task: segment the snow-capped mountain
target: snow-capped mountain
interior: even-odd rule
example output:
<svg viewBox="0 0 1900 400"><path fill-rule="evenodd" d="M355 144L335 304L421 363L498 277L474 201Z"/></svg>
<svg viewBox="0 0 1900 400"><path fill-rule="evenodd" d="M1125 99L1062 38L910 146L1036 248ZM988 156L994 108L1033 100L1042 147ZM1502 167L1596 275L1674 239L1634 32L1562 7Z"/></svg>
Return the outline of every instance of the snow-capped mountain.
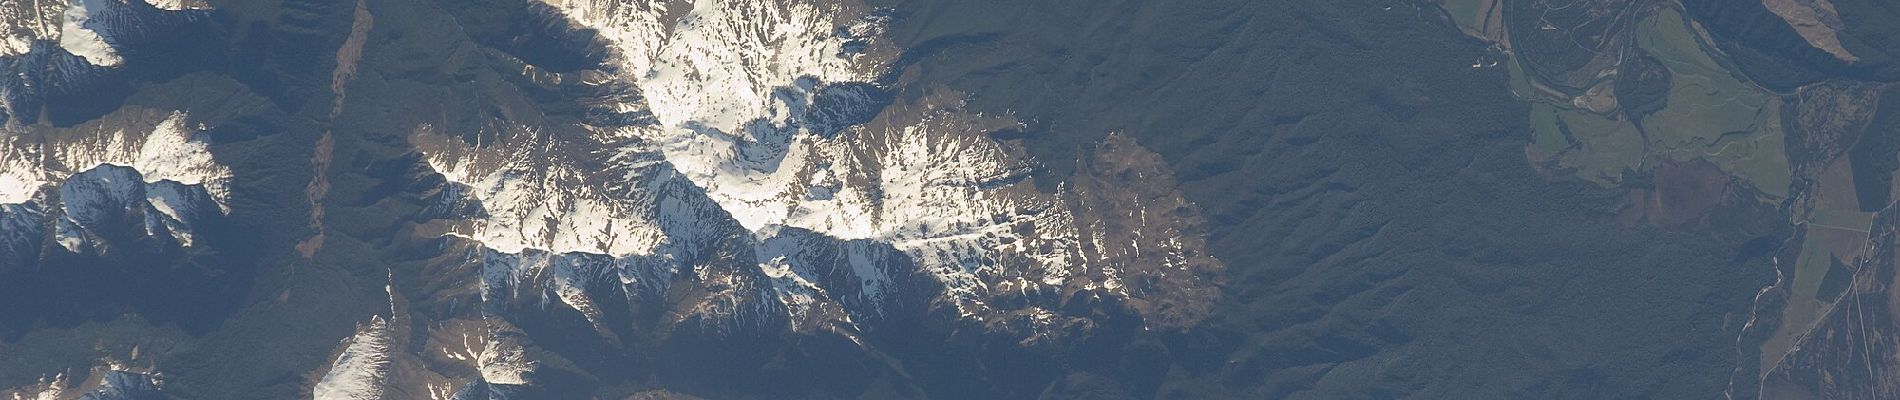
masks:
<svg viewBox="0 0 1900 400"><path fill-rule="evenodd" d="M51 98L84 95L107 82L125 62L125 53L161 36L157 34L200 19L204 16L205 3L201 0L0 0L0 108L8 124L27 125L39 120L42 106Z"/></svg>
<svg viewBox="0 0 1900 400"><path fill-rule="evenodd" d="M44 377L38 382L27 386L4 390L0 390L0 398L12 400L142 400L166 398L161 391L163 384L162 374L142 368L133 368L113 361L94 367L78 380L66 373L59 373Z"/></svg>
<svg viewBox="0 0 1900 400"><path fill-rule="evenodd" d="M116 66L122 61L114 45L128 35L136 35L144 22L136 14L148 8L172 11L208 8L204 0L68 0L8 0L0 3L0 31L6 32L5 40L0 40L0 57L15 57L36 51L35 46L42 41L56 44L61 49L97 66Z"/></svg>
<svg viewBox="0 0 1900 400"><path fill-rule="evenodd" d="M79 254L98 253L114 243L127 244L142 237L156 239L170 246L193 246L194 226L229 213L228 186L232 171L212 158L203 129L185 113L148 110L126 110L99 120L66 129L42 128L26 131L8 127L0 138L0 223L7 227L0 236L0 266L14 267L29 264L51 245Z"/></svg>
<svg viewBox="0 0 1900 400"><path fill-rule="evenodd" d="M364 400L384 398L391 367L393 333L387 321L380 316L374 316L369 322L358 328L358 332L343 343L345 347L313 389L313 398L320 400Z"/></svg>
<svg viewBox="0 0 1900 400"><path fill-rule="evenodd" d="M922 330L934 336L962 332L1025 346L1059 346L1096 329L1179 329L1200 321L1216 296L1222 266L1202 251L1203 220L1178 193L1163 161L1119 135L1095 146L1062 183L1039 182L1043 163L1000 133L1026 129L1014 116L974 112L962 92L940 87L907 87L899 49L883 37L892 15L853 1L543 1L534 9L604 57L582 68L545 68L534 60L493 54L519 90L554 89L584 112L577 124L491 112L475 121L414 122L403 126L413 163L406 186L428 200L414 227L419 238L439 238L440 250L417 271L390 271L389 311L365 315L306 376L313 399L528 398L549 394L543 366L573 368L576 345L634 363L644 360L758 360L809 337L835 338L847 348L833 353L874 354L879 340ZM219 161L198 110L162 110L130 105L74 124L47 123L46 104L61 96L79 96L137 66L143 33L200 19L203 2L83 0L73 3L0 3L15 16L55 10L62 17L16 30L0 62L0 95L6 114L0 148L0 269L35 265L52 254L98 255L218 245L201 228L233 215L234 168ZM388 79L373 24L353 22L338 54L324 119L346 119L359 114L342 93L356 81ZM311 163L326 163L363 134L334 121L322 128ZM327 190L311 190L309 222L322 235ZM360 1L339 21L367 21L375 6ZM316 166L310 187L327 189L332 169ZM398 287L396 276L418 276L420 287ZM299 259L322 261L320 240ZM242 81L245 91L272 91L268 83ZM315 17L329 6L297 3ZM339 162L334 170L355 172L363 166ZM413 314L402 293L417 295Z"/></svg>
<svg viewBox="0 0 1900 400"><path fill-rule="evenodd" d="M519 71L531 80L595 94L581 101L597 118L575 128L496 119L477 132L450 132L429 124L417 125L409 141L442 181L428 217L442 220L441 234L466 248L442 261L444 271L478 274L484 315L511 317L555 307L575 311L601 336L613 338L630 316L661 309L668 327L733 335L830 330L856 337L888 318L931 319L930 315L1030 342L1095 325L1090 307L1122 304L1152 327L1186 327L1207 313L1221 265L1200 251L1203 221L1177 193L1163 163L1126 139L1111 139L1082 170L1102 173L1049 191L1035 184L1036 160L991 133L1023 128L1013 117L969 112L960 93L940 88L902 99L891 93L899 51L880 37L889 16L853 1L701 1L546 1L545 9L596 35L608 58L598 69L553 73L525 63Z"/></svg>
<svg viewBox="0 0 1900 400"><path fill-rule="evenodd" d="M45 113L52 101L101 102L94 92L121 82L126 52L136 52L160 33L203 18L204 2L196 0L156 0L152 2L113 0L0 1L0 95L0 227L0 270L30 264L52 245L73 253L97 254L113 241L137 241L139 237L158 238L160 246L190 246L194 244L193 226L229 213L227 185L232 172L212 159L202 125L185 112L127 107L72 126L45 125Z"/></svg>
<svg viewBox="0 0 1900 400"><path fill-rule="evenodd" d="M521 333L503 320L457 320L432 323L420 348L405 340L415 333L409 325L414 321L406 301L399 295L393 281L385 287L389 300L388 316L374 315L358 325L352 335L341 340L326 366L314 381L311 398L322 400L361 400L423 398L443 400L456 399L502 399L523 395L533 398L536 371L539 363L528 355L520 342Z"/></svg>

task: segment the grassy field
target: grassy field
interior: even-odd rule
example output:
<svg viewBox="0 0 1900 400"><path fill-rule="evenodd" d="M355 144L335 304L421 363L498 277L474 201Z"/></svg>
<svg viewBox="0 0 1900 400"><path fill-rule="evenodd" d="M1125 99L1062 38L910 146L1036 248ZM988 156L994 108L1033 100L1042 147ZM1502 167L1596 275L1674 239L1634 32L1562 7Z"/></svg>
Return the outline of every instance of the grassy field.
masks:
<svg viewBox="0 0 1900 400"><path fill-rule="evenodd" d="M1625 121L1544 103L1532 103L1533 148L1540 151L1550 151L1557 156L1560 167L1573 170L1578 177L1605 185L1613 185L1621 181L1624 170L1642 170L1646 162L1643 137L1635 126ZM1570 142L1573 138L1576 142L1573 147Z"/></svg>
<svg viewBox="0 0 1900 400"><path fill-rule="evenodd" d="M1484 23L1484 15L1489 7L1493 2L1489 0L1447 0L1442 2L1442 6L1446 9L1456 23L1465 28L1479 28L1479 24Z"/></svg>
<svg viewBox="0 0 1900 400"><path fill-rule="evenodd" d="M1574 171L1578 177L1605 185L1619 184L1624 170L1644 171L1664 160L1706 159L1728 173L1742 177L1772 199L1786 198L1791 178L1785 150L1777 99L1747 82L1739 80L1698 44L1698 39L1675 9L1664 8L1641 22L1636 32L1638 45L1661 61L1673 76L1666 107L1635 122L1618 113L1606 115L1580 110L1562 102L1549 100L1521 70L1514 59L1511 65L1513 91L1523 98L1533 101L1530 118L1532 131L1530 152L1535 157L1556 159L1561 167Z"/></svg>
<svg viewBox="0 0 1900 400"><path fill-rule="evenodd" d="M1501 5L1498 0L1446 0L1440 3L1456 24L1468 34L1490 40L1503 40L1503 35Z"/></svg>
<svg viewBox="0 0 1900 400"><path fill-rule="evenodd" d="M1780 100L1771 97L1771 102L1763 108L1764 119L1753 133L1745 135L1732 135L1719 140L1714 150L1703 156L1731 173L1741 176L1753 183L1762 192L1778 198L1786 198L1792 179L1790 166L1785 147L1785 133L1782 127Z"/></svg>
<svg viewBox="0 0 1900 400"><path fill-rule="evenodd" d="M1533 150L1549 155L1554 155L1568 149L1570 145L1560 126L1559 108L1548 104L1540 103L1533 103L1531 107L1531 125L1533 130L1532 145Z"/></svg>
<svg viewBox="0 0 1900 400"><path fill-rule="evenodd" d="M1641 121L1650 141L1649 147L1684 157L1701 156L1720 166L1726 171L1746 178L1767 193L1785 197L1789 176L1775 99L1767 93L1727 71L1699 44L1696 33L1690 30L1680 13L1672 8L1663 8L1639 24L1636 39L1639 46L1662 62L1674 76L1666 107Z"/></svg>
<svg viewBox="0 0 1900 400"><path fill-rule="evenodd" d="M1781 309L1780 322L1773 333L1761 346L1761 367L1764 372L1795 346L1795 341L1812 328L1833 299L1818 295L1835 260L1852 266L1864 251L1873 214L1860 211L1855 201L1854 181L1844 158L1832 163L1821 175L1813 192L1812 209L1805 214L1808 224L1792 274L1787 302Z"/></svg>
<svg viewBox="0 0 1900 400"><path fill-rule="evenodd" d="M1831 261L1836 256L1827 249L1825 236L1811 230L1803 242L1800 256L1797 260L1797 270L1793 281L1794 299L1799 300L1810 300Z"/></svg>
<svg viewBox="0 0 1900 400"><path fill-rule="evenodd" d="M1842 249L1842 247L1855 247L1864 242L1865 234L1859 231L1820 226L1812 226L1803 244L1802 253L1798 261L1793 287L1795 298L1808 299L1814 298L1828 269L1835 260L1851 265L1860 254L1859 249Z"/></svg>

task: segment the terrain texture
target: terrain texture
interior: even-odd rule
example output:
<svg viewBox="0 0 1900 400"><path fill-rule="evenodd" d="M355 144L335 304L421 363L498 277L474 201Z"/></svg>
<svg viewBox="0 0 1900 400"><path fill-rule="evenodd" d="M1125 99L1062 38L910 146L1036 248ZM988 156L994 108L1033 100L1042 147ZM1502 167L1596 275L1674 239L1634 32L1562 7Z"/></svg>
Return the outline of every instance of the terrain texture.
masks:
<svg viewBox="0 0 1900 400"><path fill-rule="evenodd" d="M1896 172L1900 160L1900 7L1878 0L1311 0L1159 2L1126 0L0 0L0 399L1326 398L1882 398L1900 395L1900 293L1895 293Z"/></svg>

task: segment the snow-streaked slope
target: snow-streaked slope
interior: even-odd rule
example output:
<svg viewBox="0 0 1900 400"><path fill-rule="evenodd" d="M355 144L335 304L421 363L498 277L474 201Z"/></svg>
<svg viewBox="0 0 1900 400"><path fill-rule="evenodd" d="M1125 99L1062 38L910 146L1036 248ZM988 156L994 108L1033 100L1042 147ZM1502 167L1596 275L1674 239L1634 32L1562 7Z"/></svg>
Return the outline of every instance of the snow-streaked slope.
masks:
<svg viewBox="0 0 1900 400"><path fill-rule="evenodd" d="M105 164L126 166L139 171L147 183L166 181L205 187L222 210L227 210L228 184L231 177L231 169L215 161L208 148L209 139L202 134L205 127L193 124L185 112L147 112L83 126L76 130L62 133L67 139L47 142L41 151L49 157L43 170L46 182L58 181L64 172L89 170Z"/></svg>
<svg viewBox="0 0 1900 400"><path fill-rule="evenodd" d="M209 4L204 0L145 0L145 2L161 10L180 10L205 9L210 8Z"/></svg>
<svg viewBox="0 0 1900 400"><path fill-rule="evenodd" d="M38 241L50 229L55 243L71 252L84 252L96 246L99 235L94 233L105 224L137 224L147 236L167 238L182 246L193 245L193 225L228 213L230 169L213 159L202 126L197 126L186 113L128 110L69 129L38 128L0 132L0 224L9 228L0 234L0 262L19 263L40 251Z"/></svg>
<svg viewBox="0 0 1900 400"><path fill-rule="evenodd" d="M0 0L0 30L5 36L0 38L0 57L18 56L32 51L37 41L59 42L63 33L68 10L75 7L75 1L67 0Z"/></svg>
<svg viewBox="0 0 1900 400"><path fill-rule="evenodd" d="M8 400L60 400L65 398L64 394L72 386L64 372L50 376L44 376L34 384L2 391L0 393L5 395Z"/></svg>
<svg viewBox="0 0 1900 400"><path fill-rule="evenodd" d="M123 61L117 53L95 29L96 23L91 20L90 10L102 8L107 0L74 0L69 8L64 11L64 19L59 36L59 43L62 48L86 60L93 65L104 66L117 66Z"/></svg>
<svg viewBox="0 0 1900 400"><path fill-rule="evenodd" d="M424 398L446 400L476 391L481 393L514 394L534 392L535 374L540 365L521 342L527 336L505 321L476 315L463 319L434 320L426 324L413 324L408 301L399 293L393 280L384 288L389 297L388 317L378 313L361 322L352 335L341 340L333 356L316 377L311 396L316 399L383 399ZM419 344L400 338L411 338L416 332L428 338Z"/></svg>
<svg viewBox="0 0 1900 400"><path fill-rule="evenodd" d="M597 28L617 46L618 79L632 83L641 93L634 103L610 105L625 110L650 110L658 125L594 127L590 132L599 149L579 148L579 140L540 139L530 127L523 134L496 136L496 147L517 147L515 151L482 152L422 147L432 166L468 191L487 212L461 234L506 254L531 248L555 252L586 252L621 257L659 254L668 223L699 227L701 220L730 218L749 231L764 233L781 226L806 229L839 239L870 239L893 244L917 257L950 288L958 307L981 307L977 260L997 256L983 253L1011 240L1039 266L1055 266L1053 273L1037 273L1037 279L1061 283L1070 246L1039 246L1048 235L1011 228L1038 220L1058 231L1064 220L1053 197L1022 189L1029 167L983 136L989 130L1011 127L1010 121L939 110L956 104L925 104L874 131L839 132L845 124L864 124L882 109L880 89L867 84L885 70L892 51L876 51L882 18L861 6L803 2L706 2L692 3L566 2L554 5L580 24ZM673 204L656 200L655 171L674 170L716 203L724 216L693 210L634 213L630 209ZM804 288L771 253L758 258L780 289ZM787 294L779 300L796 308L815 300L811 294ZM569 165L583 168L537 176L535 171L551 164L556 172ZM852 291L876 298L884 292L876 287ZM576 154L587 154L588 164L566 162Z"/></svg>
<svg viewBox="0 0 1900 400"><path fill-rule="evenodd" d="M632 83L644 95L644 103L624 107L648 109L659 122L658 126L600 131L601 135L638 137L657 147L669 163L699 186L749 230L786 221L791 208L785 192L798 183L794 174L800 165L783 165L786 160L797 162L812 144L800 141L818 98L827 92L848 96L844 83L869 82L886 69L891 51L867 56L850 49L881 43L868 39L880 31L885 20L850 2L778 1L703 1L689 2L568 1L554 6L580 25L596 29L614 46L619 78Z"/></svg>
<svg viewBox="0 0 1900 400"><path fill-rule="evenodd" d="M345 340L342 350L332 363L329 369L313 388L313 400L371 400L384 398L387 378L390 374L393 342L393 330L382 316L374 316L368 322L358 327L356 334Z"/></svg>
<svg viewBox="0 0 1900 400"><path fill-rule="evenodd" d="M120 27L114 23L126 23L130 21L99 18L101 13L127 13L138 7L154 7L159 10L174 11L209 8L203 0L147 0L143 3L128 3L122 0L0 0L0 57L16 57L35 51L36 42L48 42L97 66L118 66L123 61L110 38Z"/></svg>
<svg viewBox="0 0 1900 400"><path fill-rule="evenodd" d="M536 384L534 375L541 364L532 358L521 342L524 335L506 322L495 318L477 317L477 319L456 319L430 324L428 332L430 339L423 345L420 356L432 360L425 365L454 365L458 371L448 374L459 376L454 383L426 385L432 399L503 398L526 391ZM461 371L474 370L476 374L470 377Z"/></svg>
<svg viewBox="0 0 1900 400"><path fill-rule="evenodd" d="M160 389L161 382L155 375L118 369L111 369L103 373L97 386L90 392L79 397L80 400L139 400L161 398Z"/></svg>
<svg viewBox="0 0 1900 400"><path fill-rule="evenodd" d="M991 138L991 132L1023 128L1012 117L984 115L966 110L962 94L945 90L899 99L886 92L897 51L879 38L887 18L860 3L828 1L704 1L543 1L577 26L595 30L612 51L605 69L580 73L586 86L628 88L623 95L595 99L587 105L612 113L652 116L633 123L592 123L582 126L539 126L502 120L479 132L442 132L427 124L410 138L430 168L447 180L432 216L453 222L444 234L480 244L466 259L482 271L482 301L494 312L532 298L574 309L605 334L607 302L650 302L679 282L714 282L721 291L686 309L736 324L758 324L765 313L799 331L837 324L853 329L875 329L877 320L902 303L947 307L962 320L1030 336L1087 320L1056 310L1076 291L1127 298L1167 296L1164 289L1148 283L1132 291L1126 275L1137 271L1144 281L1188 286L1180 291L1203 293L1213 285L1202 267L1219 264L1197 254L1196 220L1183 217L1131 225L1135 232L1113 234L1131 244L1100 244L1106 219L1145 218L1145 211L1087 212L1088 198L1107 198L1067 187L1047 191L1034 184L1035 165L1020 148ZM1144 245L1198 261L1129 266ZM1167 179L1150 190L1171 208L1184 207ZM530 66L523 73L546 81Z"/></svg>
<svg viewBox="0 0 1900 400"><path fill-rule="evenodd" d="M34 384L0 391L0 399L17 400L141 400L166 398L162 392L163 381L159 373L141 368L134 368L114 362L109 362L91 368L83 381L75 381L64 372L43 377Z"/></svg>
<svg viewBox="0 0 1900 400"><path fill-rule="evenodd" d="M141 47L166 42L166 34L191 23L208 20L209 13L202 0L155 0L156 5L134 0L0 0L0 122L13 127L30 125L39 121L48 101L112 94L102 91L122 81L127 65L125 55L138 53Z"/></svg>
<svg viewBox="0 0 1900 400"><path fill-rule="evenodd" d="M618 256L654 253L667 238L658 228L664 221L657 206L663 200L653 195L663 191L668 179L657 175L657 158L627 143L590 141L583 138L561 137L532 127L510 126L481 134L493 138L493 144L485 147L470 146L427 125L418 128L411 142L426 155L430 167L468 190L463 194L480 202L483 216L453 234L479 241L498 252L517 253L530 249L558 252L585 252ZM597 185L593 182L615 182L610 186Z"/></svg>
<svg viewBox="0 0 1900 400"><path fill-rule="evenodd" d="M1024 188L1031 167L984 134L1013 126L1010 120L958 113L958 98L932 99L891 112L867 97L881 97L873 83L896 56L879 38L884 17L852 2L677 2L626 5L621 2L562 2L558 7L583 27L596 28L617 48L621 78L638 86L658 124L601 128L599 136L636 136L654 144L669 163L701 188L747 230L778 226L800 227L839 239L873 239L905 250L948 287L957 307L982 307L979 293L989 289L974 277L1005 253L1031 260L1010 267L1033 269L1036 280L1060 285L1072 260L1073 232L1053 196ZM837 133L840 118L849 123L873 123L868 127ZM883 121L869 121L883 111Z"/></svg>
<svg viewBox="0 0 1900 400"><path fill-rule="evenodd" d="M757 272L704 263L746 240L743 229L697 188L660 160L660 156L636 140L556 134L531 127L509 126L478 135L494 140L475 147L423 125L412 137L412 143L424 153L427 163L451 182L444 190L439 216L462 220L446 233L484 244L467 255L470 262L480 264L482 297L486 306L497 312L506 304L537 299L558 301L599 324L599 301L632 301L659 297L677 280L724 283L708 287L717 293L705 303L685 306L678 318L712 323L725 331L740 329L741 324L770 320L738 316L761 314L776 306L759 301L765 285ZM591 294L589 290L613 285L622 296Z"/></svg>

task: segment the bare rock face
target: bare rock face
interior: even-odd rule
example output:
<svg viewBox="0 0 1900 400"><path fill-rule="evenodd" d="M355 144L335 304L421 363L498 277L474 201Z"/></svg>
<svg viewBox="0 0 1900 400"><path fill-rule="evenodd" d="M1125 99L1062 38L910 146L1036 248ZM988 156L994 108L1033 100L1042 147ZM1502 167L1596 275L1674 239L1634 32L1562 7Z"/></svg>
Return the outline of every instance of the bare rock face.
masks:
<svg viewBox="0 0 1900 400"><path fill-rule="evenodd" d="M1783 19L1804 39L1811 45L1826 52L1842 61L1851 62L1858 61L1859 57L1846 49L1839 38L1837 33L1845 26L1833 4L1826 0L1763 0L1763 4L1767 9Z"/></svg>

